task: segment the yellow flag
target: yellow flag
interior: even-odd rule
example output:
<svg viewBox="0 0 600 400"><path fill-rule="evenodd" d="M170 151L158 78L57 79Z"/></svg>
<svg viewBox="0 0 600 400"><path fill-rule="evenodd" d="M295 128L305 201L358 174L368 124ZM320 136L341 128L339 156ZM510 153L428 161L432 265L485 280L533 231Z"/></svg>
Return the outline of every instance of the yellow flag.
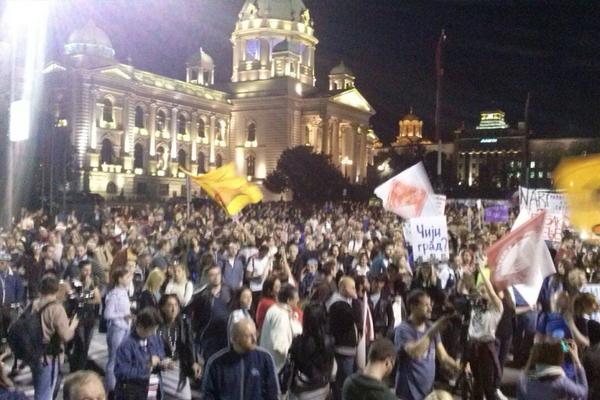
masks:
<svg viewBox="0 0 600 400"><path fill-rule="evenodd" d="M264 198L260 189L256 184L248 182L246 178L239 176L235 173L235 168L233 163L229 163L201 176L194 176L189 172L182 169L182 171L190 176L192 181L199 186L231 216L239 213L246 205L260 202Z"/></svg>
<svg viewBox="0 0 600 400"><path fill-rule="evenodd" d="M575 157L563 159L553 173L556 188L565 192L566 197L569 208L569 217L572 225L586 234L593 238L600 239L600 153L595 155Z"/></svg>

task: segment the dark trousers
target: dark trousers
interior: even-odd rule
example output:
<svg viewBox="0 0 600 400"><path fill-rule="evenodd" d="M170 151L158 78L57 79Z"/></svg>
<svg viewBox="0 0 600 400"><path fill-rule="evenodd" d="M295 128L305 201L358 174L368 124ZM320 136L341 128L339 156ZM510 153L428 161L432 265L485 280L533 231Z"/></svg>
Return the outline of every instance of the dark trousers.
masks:
<svg viewBox="0 0 600 400"><path fill-rule="evenodd" d="M513 338L514 362L516 368L521 368L526 364L532 347L534 342L534 338L536 331L537 313L532 311L515 316L514 336Z"/></svg>
<svg viewBox="0 0 600 400"><path fill-rule="evenodd" d="M149 383L149 379L145 380L139 380L135 380L119 381L118 380L114 392L114 400L146 400L148 396Z"/></svg>
<svg viewBox="0 0 600 400"><path fill-rule="evenodd" d="M356 356L348 356L337 354L335 354L335 358L337 365L337 370L336 379L333 386L333 400L342 400L342 390L345 379L354 373L355 360Z"/></svg>
<svg viewBox="0 0 600 400"><path fill-rule="evenodd" d="M470 344L469 360L473 377L473 400L483 400L485 394L486 400L497 400L496 391L500 381L499 377L500 373L500 369L495 341L488 342L474 342Z"/></svg>
<svg viewBox="0 0 600 400"><path fill-rule="evenodd" d="M81 319L72 342L71 352L69 357L70 371L73 372L86 369L88 354L92 339L94 326L95 326L95 319Z"/></svg>
<svg viewBox="0 0 600 400"><path fill-rule="evenodd" d="M497 337L496 342L500 372L499 376L502 377L506 360L508 356L510 350L512 339L512 334L509 335Z"/></svg>

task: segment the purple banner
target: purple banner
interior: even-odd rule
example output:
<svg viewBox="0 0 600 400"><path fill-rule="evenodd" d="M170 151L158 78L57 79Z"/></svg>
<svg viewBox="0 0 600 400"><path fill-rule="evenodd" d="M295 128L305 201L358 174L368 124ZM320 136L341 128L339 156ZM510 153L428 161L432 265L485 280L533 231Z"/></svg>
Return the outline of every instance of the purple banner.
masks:
<svg viewBox="0 0 600 400"><path fill-rule="evenodd" d="M489 223L504 222L508 222L509 218L509 211L507 206L498 206L488 207L484 209L484 222Z"/></svg>

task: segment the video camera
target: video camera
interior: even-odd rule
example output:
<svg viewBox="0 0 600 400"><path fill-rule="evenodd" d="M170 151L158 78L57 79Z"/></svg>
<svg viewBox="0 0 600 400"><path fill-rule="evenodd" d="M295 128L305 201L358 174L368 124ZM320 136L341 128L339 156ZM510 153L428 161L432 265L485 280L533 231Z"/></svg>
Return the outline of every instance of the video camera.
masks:
<svg viewBox="0 0 600 400"><path fill-rule="evenodd" d="M82 282L78 280L73 280L71 283L71 290L67 293L66 302L66 311L69 318L73 318L76 314L80 318L86 317L90 310L93 306L92 302L94 298L94 289L85 289Z"/></svg>

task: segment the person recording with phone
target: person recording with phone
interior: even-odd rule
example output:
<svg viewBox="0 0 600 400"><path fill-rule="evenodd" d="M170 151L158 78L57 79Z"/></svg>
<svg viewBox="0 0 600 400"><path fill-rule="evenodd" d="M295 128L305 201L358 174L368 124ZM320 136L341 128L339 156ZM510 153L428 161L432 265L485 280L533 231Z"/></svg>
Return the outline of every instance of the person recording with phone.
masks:
<svg viewBox="0 0 600 400"><path fill-rule="evenodd" d="M69 357L70 370L73 372L84 369L86 366L89 348L92 340L93 332L98 312L98 307L101 302L101 296L99 290L95 285L92 275L92 263L88 260L84 260L79 263L79 276L70 281L70 285L71 289L68 294L67 303L67 313L71 318L76 314L80 321L71 345L71 351Z"/></svg>

